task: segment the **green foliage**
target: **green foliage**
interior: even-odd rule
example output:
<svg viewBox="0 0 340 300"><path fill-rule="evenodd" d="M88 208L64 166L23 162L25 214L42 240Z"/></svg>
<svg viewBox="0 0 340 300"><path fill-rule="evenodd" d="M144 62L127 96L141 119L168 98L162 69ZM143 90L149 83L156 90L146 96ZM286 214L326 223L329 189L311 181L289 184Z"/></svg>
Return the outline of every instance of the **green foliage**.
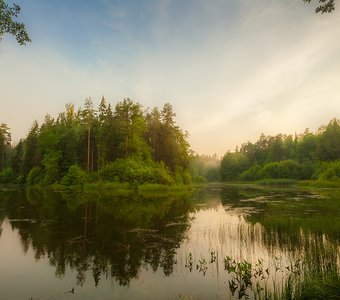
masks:
<svg viewBox="0 0 340 300"><path fill-rule="evenodd" d="M329 122L329 123L323 130L319 137L319 141L317 149L317 155L321 161L333 161L340 158L340 120L334 119Z"/></svg>
<svg viewBox="0 0 340 300"><path fill-rule="evenodd" d="M154 108L151 112L146 114L146 123L147 129L145 134L149 147L151 147L152 156L154 161L159 162L163 161L174 175L179 170L184 170L188 168L190 160L189 153L189 145L187 141L188 134L184 132L176 125L175 118L175 114L170 103L166 103L160 112L158 108Z"/></svg>
<svg viewBox="0 0 340 300"><path fill-rule="evenodd" d="M91 98L86 99L84 107L77 112L72 103L67 104L64 111L53 119L48 113L40 127L36 120L30 129L26 138L20 141L14 149L10 146L10 135L7 125L2 124L0 130L0 170L6 167L11 167L16 178L26 179L30 171L35 167L40 166L42 170L39 184L50 185L58 183L63 176L68 173L70 166L77 165L89 173L87 180L94 182L102 179L106 180L141 184L145 182L170 185L175 183L174 177L178 177L178 183L190 184L192 180L188 171L189 165L189 145L187 141L187 135L176 125L171 105L166 103L161 112L155 107L151 113L145 112L140 104L128 99L118 102L113 112L110 104L103 97L97 110L95 109Z"/></svg>
<svg viewBox="0 0 340 300"><path fill-rule="evenodd" d="M30 130L25 140L24 139L25 147L23 161L23 168L24 176L27 176L31 169L40 164L41 160L41 155L39 147L39 126L37 122L38 121L34 121Z"/></svg>
<svg viewBox="0 0 340 300"><path fill-rule="evenodd" d="M335 8L335 0L318 0L319 4L315 10L316 13L331 13ZM312 1L310 0L303 0L304 2L309 3Z"/></svg>
<svg viewBox="0 0 340 300"><path fill-rule="evenodd" d="M189 171L178 170L175 174L175 180L176 184L190 184L192 183L192 179L191 175Z"/></svg>
<svg viewBox="0 0 340 300"><path fill-rule="evenodd" d="M154 175L154 180L150 182L168 185L170 185L174 184L174 180L169 171L166 167L163 162L161 162L155 164L153 169Z"/></svg>
<svg viewBox="0 0 340 300"><path fill-rule="evenodd" d="M259 179L259 171L261 170L261 166L256 164L250 168L244 171L240 174L239 179L243 181L253 181Z"/></svg>
<svg viewBox="0 0 340 300"><path fill-rule="evenodd" d="M315 163L311 163L305 162L307 163L300 164L300 175L299 179L303 180L307 180L313 178L314 175L316 170L316 165Z"/></svg>
<svg viewBox="0 0 340 300"><path fill-rule="evenodd" d="M76 165L72 165L68 170L68 171L65 176L61 179L60 183L67 186L76 185L81 185L85 184L88 180L88 176L85 171L78 166Z"/></svg>
<svg viewBox="0 0 340 300"><path fill-rule="evenodd" d="M300 162L304 163L314 161L318 160L317 159L317 150L319 141L317 136L314 135L307 130L305 132L300 138L296 145L296 159Z"/></svg>
<svg viewBox="0 0 340 300"><path fill-rule="evenodd" d="M293 179L279 178L277 179L265 179L257 180L256 183L257 184L271 186L285 186L296 185L297 183L297 181Z"/></svg>
<svg viewBox="0 0 340 300"><path fill-rule="evenodd" d="M26 184L29 185L33 185L37 184L41 181L42 175L42 171L41 167L37 166L33 168L32 168L28 174L27 178L26 179Z"/></svg>
<svg viewBox="0 0 340 300"><path fill-rule="evenodd" d="M250 168L242 173L239 178L241 180L245 180L270 179L276 179L280 178L291 179L299 179L301 176L301 165L297 162L293 160L287 160L279 162L272 162L265 165L261 168L259 165L255 165Z"/></svg>
<svg viewBox="0 0 340 300"><path fill-rule="evenodd" d="M12 169L10 168L6 168L0 171L0 183L10 183L15 181L15 175Z"/></svg>
<svg viewBox="0 0 340 300"><path fill-rule="evenodd" d="M259 173L258 177L262 179L265 178L280 178L280 172L279 163L277 162L273 162L266 164L259 172Z"/></svg>
<svg viewBox="0 0 340 300"><path fill-rule="evenodd" d="M54 183L58 181L59 179L59 161L61 157L61 153L58 151L52 151L50 152L45 154L42 163L44 167L43 174L42 183L45 185L49 185Z"/></svg>
<svg viewBox="0 0 340 300"><path fill-rule="evenodd" d="M330 163L326 162L320 162L316 164L315 170L311 178L313 180L318 180L321 174L322 173L326 171L329 167Z"/></svg>
<svg viewBox="0 0 340 300"><path fill-rule="evenodd" d="M7 155L9 148L10 148L11 136L8 126L6 124L2 123L0 126L0 170L4 169L6 166L6 161Z"/></svg>
<svg viewBox="0 0 340 300"><path fill-rule="evenodd" d="M24 144L22 140L20 140L16 147L13 150L14 153L11 160L11 166L16 176L19 177L23 178L23 167L24 149Z"/></svg>
<svg viewBox="0 0 340 300"><path fill-rule="evenodd" d="M205 183L206 181L204 177L199 175L194 177L193 176L192 181L195 183Z"/></svg>
<svg viewBox="0 0 340 300"><path fill-rule="evenodd" d="M307 274L304 280L299 284L295 299L299 300L306 299L340 299L340 274L335 270L329 274L319 274L317 273Z"/></svg>
<svg viewBox="0 0 340 300"><path fill-rule="evenodd" d="M132 158L125 159L119 159L106 165L100 172L101 179L108 181L122 182L126 182L138 184L149 183L157 183L169 185L175 183L169 172L166 168L163 163L155 163L151 161L147 163L143 161L136 160Z"/></svg>
<svg viewBox="0 0 340 300"><path fill-rule="evenodd" d="M28 35L24 24L16 21L13 19L19 16L21 9L19 5L15 4L11 7L6 4L4 0L0 0L0 42L2 37L6 32L14 36L20 45L24 45L28 42L32 42Z"/></svg>
<svg viewBox="0 0 340 300"><path fill-rule="evenodd" d="M216 181L220 181L220 169L219 171L220 164L220 160L216 154L212 156L206 155L200 155L196 154L191 156L189 170L190 168L190 173L192 177L193 182L199 183Z"/></svg>
<svg viewBox="0 0 340 300"><path fill-rule="evenodd" d="M239 175L247 168L248 162L247 156L243 154L238 152L233 153L229 152L225 154L221 162L220 171L222 180L236 180Z"/></svg>
<svg viewBox="0 0 340 300"><path fill-rule="evenodd" d="M132 156L138 159L146 159L151 156L150 149L147 144L144 138L146 131L146 127L145 120L143 114L142 107L139 103L135 103L129 99L125 99L121 102L118 102L115 109L114 117L117 122L119 135L118 138L119 142L118 147L119 153L119 157L123 157L127 158Z"/></svg>
<svg viewBox="0 0 340 300"><path fill-rule="evenodd" d="M319 165L315 173L316 173L316 178L319 180L336 180L340 179L340 160L339 160L337 161L336 161L328 163L323 163L319 164Z"/></svg>
<svg viewBox="0 0 340 300"><path fill-rule="evenodd" d="M332 162L340 160L340 120L334 119L329 122L327 126L321 126L315 134L306 129L303 134L293 136L281 134L274 136L265 136L263 133L255 143L248 142L242 145L239 152L231 153L227 153L221 163L220 168L222 179L227 180L243 180L248 181L262 179L279 179L308 180L312 179L327 180L336 180L338 177L338 170L336 166L329 167L328 162ZM240 167L237 159L242 154L247 162L246 167L240 174Z"/></svg>
<svg viewBox="0 0 340 300"><path fill-rule="evenodd" d="M301 167L299 163L294 160L284 160L286 161L281 161L279 164L279 178L295 179L299 179L300 177Z"/></svg>

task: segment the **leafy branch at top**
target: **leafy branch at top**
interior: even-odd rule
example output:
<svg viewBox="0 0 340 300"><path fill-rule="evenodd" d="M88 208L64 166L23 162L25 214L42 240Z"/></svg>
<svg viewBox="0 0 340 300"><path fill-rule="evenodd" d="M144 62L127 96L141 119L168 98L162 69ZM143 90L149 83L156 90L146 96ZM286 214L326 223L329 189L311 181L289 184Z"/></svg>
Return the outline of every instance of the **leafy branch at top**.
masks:
<svg viewBox="0 0 340 300"><path fill-rule="evenodd" d="M27 42L32 42L28 35L24 24L20 22L14 21L14 18L17 18L20 13L21 9L19 5L15 4L11 7L6 3L2 0L0 0L0 41L2 40L2 36L6 33L8 33L14 36L20 45L26 45Z"/></svg>
<svg viewBox="0 0 340 300"><path fill-rule="evenodd" d="M318 0L319 4L320 4L315 10L316 13L331 13L335 8L335 0ZM310 0L303 0L304 2L309 3L312 1Z"/></svg>

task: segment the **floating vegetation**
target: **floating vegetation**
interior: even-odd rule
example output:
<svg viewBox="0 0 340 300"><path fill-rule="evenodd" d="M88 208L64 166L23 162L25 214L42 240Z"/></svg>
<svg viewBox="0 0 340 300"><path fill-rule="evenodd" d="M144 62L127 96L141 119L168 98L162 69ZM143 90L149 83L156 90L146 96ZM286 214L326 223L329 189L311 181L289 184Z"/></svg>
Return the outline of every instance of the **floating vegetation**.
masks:
<svg viewBox="0 0 340 300"><path fill-rule="evenodd" d="M192 272L193 264L193 260L191 252L190 252L186 260L186 262L185 267L190 269L188 270L191 272Z"/></svg>
<svg viewBox="0 0 340 300"><path fill-rule="evenodd" d="M208 268L207 263L205 259L206 258L201 258L203 259L200 259L198 264L196 266L196 270L198 270L198 271L203 273L203 275L205 275Z"/></svg>
<svg viewBox="0 0 340 300"><path fill-rule="evenodd" d="M237 290L238 292L238 299L244 297L248 298L247 290L252 290L252 282L251 278L253 277L252 270L252 264L246 261L237 262L227 255L224 260L224 268L232 277L232 279L228 280L230 290L233 296Z"/></svg>
<svg viewBox="0 0 340 300"><path fill-rule="evenodd" d="M210 264L211 263L212 263L216 262L217 258L217 254L216 253L218 252L214 251L211 251L210 255L211 254Z"/></svg>

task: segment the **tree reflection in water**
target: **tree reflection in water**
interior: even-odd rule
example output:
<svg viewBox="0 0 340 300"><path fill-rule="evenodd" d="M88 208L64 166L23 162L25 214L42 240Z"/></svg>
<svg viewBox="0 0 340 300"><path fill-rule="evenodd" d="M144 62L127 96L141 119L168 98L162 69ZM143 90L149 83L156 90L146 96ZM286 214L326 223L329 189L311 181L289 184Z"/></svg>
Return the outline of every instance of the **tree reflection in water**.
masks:
<svg viewBox="0 0 340 300"><path fill-rule="evenodd" d="M290 276L301 271L291 271L297 262L302 269L298 279L304 280L303 274L315 274L322 279L337 272L340 268L340 210L340 194L336 191L317 191L281 188L223 187L214 186L191 195L157 196L143 196L134 194L114 195L100 191L49 193L45 191L28 190L24 193L2 193L0 200L0 223L5 220L5 229L10 226L18 232L24 251L33 251L37 261L47 257L57 276L67 278L68 282L74 278L84 293L89 286L102 286L101 293L109 292L106 283L112 278L115 282L115 295L125 299L140 298L140 292L144 293L144 299L179 299L179 295L187 295L192 298L208 299L212 298L225 299L227 294L231 299L256 293L256 285L270 293L280 290L281 295ZM228 265L228 257L233 258ZM79 299L86 294L78 295Z"/></svg>
<svg viewBox="0 0 340 300"><path fill-rule="evenodd" d="M187 196L169 196L145 197L134 194L113 196L104 193L100 194L91 192L81 193L68 192L56 193L44 191L26 190L26 193L9 193L7 202L2 201L2 205L7 205L6 214L1 214L0 223L6 216L11 222L12 228L18 229L23 249L26 253L31 245L36 260L47 256L50 262L56 269L56 275L60 277L64 275L67 267L77 271L77 284L82 286L86 279L86 273L90 271L97 287L102 276L106 277L111 276L121 285L128 285L131 279L137 278L142 266L149 266L156 272L160 267L166 276L170 275L176 262L174 258L175 251L185 237L185 233L189 225L189 213L193 206ZM15 221L19 219L28 221Z"/></svg>

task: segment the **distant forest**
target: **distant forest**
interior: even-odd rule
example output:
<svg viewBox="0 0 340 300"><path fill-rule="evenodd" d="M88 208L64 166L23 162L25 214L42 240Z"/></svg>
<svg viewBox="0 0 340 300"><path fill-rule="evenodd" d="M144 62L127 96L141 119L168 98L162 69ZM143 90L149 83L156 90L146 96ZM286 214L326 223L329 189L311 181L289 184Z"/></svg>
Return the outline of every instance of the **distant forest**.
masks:
<svg viewBox="0 0 340 300"><path fill-rule="evenodd" d="M334 119L329 122L327 126L321 126L315 134L306 129L304 133L295 136L289 135L279 134L275 136L265 136L263 133L255 143L248 142L241 145L241 147L234 152L227 152L221 161L220 170L221 177L223 181L252 181L264 179L277 179L281 178L299 180L336 180L340 179L340 120Z"/></svg>
<svg viewBox="0 0 340 300"><path fill-rule="evenodd" d="M8 182L47 185L58 183L66 185L76 185L99 180L115 182L144 183L175 184L186 184L191 182L191 176L189 171L190 159L189 145L187 141L187 134L176 125L175 114L171 105L167 102L161 110L156 107L150 110L144 110L140 104L127 99L117 103L114 109L103 97L100 102L99 106L96 110L91 99L86 99L84 107L76 111L74 104L67 104L66 109L55 118L47 114L41 126L35 120L25 139L20 140L14 148L11 144L11 136L9 128L6 124L1 124L0 135L0 182Z"/></svg>
<svg viewBox="0 0 340 300"><path fill-rule="evenodd" d="M35 120L25 139L20 140L17 145L12 146L10 128L5 124L0 125L0 182L34 185L50 185L55 183L65 185L80 185L90 182L116 182L138 184L150 183L168 185L189 184L193 182L218 181L254 181L266 179L275 179L340 181L340 120L332 119L327 126L321 126L314 134L307 129L303 134L267 136L262 134L255 143L249 142L243 144L233 152L229 151L221 159L216 155L199 155L192 151L188 142L188 133L184 131L176 124L175 115L171 104L167 103L161 108L144 109L141 105L128 99L118 102L114 108L103 97L96 110L90 97L85 100L84 107L76 110L73 104L67 104L64 111L55 118L47 114L41 126Z"/></svg>

